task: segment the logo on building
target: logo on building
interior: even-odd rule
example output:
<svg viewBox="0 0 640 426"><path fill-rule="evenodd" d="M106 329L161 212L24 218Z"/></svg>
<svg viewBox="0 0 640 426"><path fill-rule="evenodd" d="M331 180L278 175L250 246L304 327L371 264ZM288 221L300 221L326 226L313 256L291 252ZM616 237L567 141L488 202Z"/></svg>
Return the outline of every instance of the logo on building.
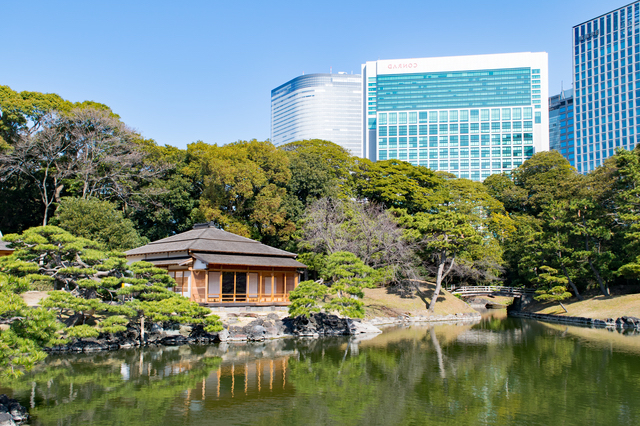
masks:
<svg viewBox="0 0 640 426"><path fill-rule="evenodd" d="M400 64L390 64L388 65L388 69L406 69L417 68L419 64L415 63L402 63Z"/></svg>
<svg viewBox="0 0 640 426"><path fill-rule="evenodd" d="M594 32L588 33L579 37L579 41L583 41L591 39L593 37L597 37L599 34L599 30L595 30Z"/></svg>

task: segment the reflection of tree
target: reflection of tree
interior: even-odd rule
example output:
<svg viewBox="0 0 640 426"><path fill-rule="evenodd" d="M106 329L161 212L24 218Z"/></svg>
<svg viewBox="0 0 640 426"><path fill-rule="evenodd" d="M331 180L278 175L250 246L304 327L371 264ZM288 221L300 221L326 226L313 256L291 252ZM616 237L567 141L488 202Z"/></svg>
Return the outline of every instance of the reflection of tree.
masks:
<svg viewBox="0 0 640 426"><path fill-rule="evenodd" d="M564 326L557 330L535 322L505 319L502 326L491 320L472 327L436 326L431 328L404 327L359 344L356 352L349 337L269 342L269 346L247 344L227 347L202 347L124 352L49 358L47 369L22 378L14 387L22 403L28 404L32 381L36 381L35 406L36 424L220 424L274 425L279 424L401 425L406 424L444 425L507 424L575 424L577 417L589 424L637 424L640 417L640 398L638 353L625 353L567 334ZM223 392L221 397L207 388L206 401L201 401L202 380L218 367L218 358L205 358L212 353L223 354L231 363L236 359L236 396ZM267 365L275 359L282 364L282 352L289 354L289 362L275 373L284 382L272 391L264 380L261 392L239 390L252 384L252 366L247 370L242 357ZM232 386L231 377L227 375L222 387Z"/></svg>
<svg viewBox="0 0 640 426"><path fill-rule="evenodd" d="M317 352L300 356L300 360L290 360L291 379L296 389L295 402L272 417L261 419L258 424L293 423L297 420L309 424L471 424L572 423L577 415L586 416L590 423L632 423L640 418L640 410L635 403L640 397L640 391L625 378L639 374L637 357L608 351L587 348L578 340L563 337L561 332L546 331L539 324L507 320L501 327L492 321L479 328L487 337L486 341L475 344L447 343L439 327L417 331L414 338L388 342L387 346L361 345L357 355L349 354L343 359L345 347L323 347L324 357Z"/></svg>
<svg viewBox="0 0 640 426"><path fill-rule="evenodd" d="M179 350L160 351L145 351L135 350L76 357L72 363L62 358L49 360L42 370L33 372L12 386L16 391L31 392L34 384L32 400L35 404L29 413L36 418L33 424L53 424L61 421L65 424L162 424L175 399L181 392L194 388L214 370L218 368L221 359L201 356L197 347L180 347Z"/></svg>

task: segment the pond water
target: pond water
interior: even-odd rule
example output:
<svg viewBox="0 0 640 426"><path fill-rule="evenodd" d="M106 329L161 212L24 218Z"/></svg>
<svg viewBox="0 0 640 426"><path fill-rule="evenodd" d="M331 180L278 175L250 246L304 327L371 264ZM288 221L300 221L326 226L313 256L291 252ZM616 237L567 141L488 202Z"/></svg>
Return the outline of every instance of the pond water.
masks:
<svg viewBox="0 0 640 426"><path fill-rule="evenodd" d="M293 339L256 343L131 350L106 353L51 356L35 371L14 382L0 384L0 391L16 398L31 411L31 425L212 425L220 424L277 425L437 425L517 424L522 425L625 425L640 424L640 336L600 330L555 325L490 315L477 324L394 327L373 338Z"/></svg>

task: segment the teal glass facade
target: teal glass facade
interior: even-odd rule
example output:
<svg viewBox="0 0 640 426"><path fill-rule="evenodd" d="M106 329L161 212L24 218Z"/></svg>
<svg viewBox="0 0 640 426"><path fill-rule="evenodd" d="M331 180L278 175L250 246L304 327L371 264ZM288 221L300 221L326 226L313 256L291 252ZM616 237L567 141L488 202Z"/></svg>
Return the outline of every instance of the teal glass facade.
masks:
<svg viewBox="0 0 640 426"><path fill-rule="evenodd" d="M473 107L531 105L531 68L521 68L508 70L486 70L416 74L382 75L377 77L377 106L378 111L441 109L446 108L469 108Z"/></svg>
<svg viewBox="0 0 640 426"><path fill-rule="evenodd" d="M586 173L603 164L604 160L614 154L617 148L632 149L638 144L640 104L640 2L634 2L630 4L573 27L574 102L575 114L576 165L579 172Z"/></svg>
<svg viewBox="0 0 640 426"><path fill-rule="evenodd" d="M544 67L534 60L530 66L427 72L415 72L379 74L374 76L363 67L363 86L366 91L365 110L364 149L372 160L396 159L451 173L461 178L481 181L492 174L507 172L520 165L537 151L548 149L548 138L545 143L540 140L543 133L548 135L548 127L541 129L543 122L548 124L547 96L543 96L542 79L546 85L546 53ZM391 66L384 63L378 69Z"/></svg>
<svg viewBox="0 0 640 426"><path fill-rule="evenodd" d="M553 96L549 98L549 144L551 150L556 150L566 158L572 166L576 165L575 159L574 122L575 118L574 114L573 95L573 89L563 91L558 95Z"/></svg>

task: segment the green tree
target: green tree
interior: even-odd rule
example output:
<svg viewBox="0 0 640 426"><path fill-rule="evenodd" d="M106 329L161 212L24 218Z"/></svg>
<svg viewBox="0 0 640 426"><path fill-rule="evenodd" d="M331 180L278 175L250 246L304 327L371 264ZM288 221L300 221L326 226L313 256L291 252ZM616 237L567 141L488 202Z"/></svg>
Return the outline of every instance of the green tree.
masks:
<svg viewBox="0 0 640 426"><path fill-rule="evenodd" d="M539 301L557 301L566 313L568 311L561 301L571 297L571 293L567 292L566 285L568 281L566 277L558 277L557 275L558 271L548 266L544 265L540 267L541 272L538 275L536 282L543 288L536 291L537 296L533 297Z"/></svg>
<svg viewBox="0 0 640 426"><path fill-rule="evenodd" d="M544 151L535 154L512 172L514 179L515 185L527 191L527 198L525 205L528 213L535 215L539 213L544 206L550 203L554 200L567 197L567 191L572 188L576 179L582 178L577 172L559 152L555 151Z"/></svg>
<svg viewBox="0 0 640 426"><path fill-rule="evenodd" d="M383 205L387 208L396 208L406 210L408 214L429 211L440 201L434 196L443 184L444 180L431 170L422 166L414 166L407 162L396 160L385 160L373 163L369 162L363 162L354 174L354 182L357 194L361 198Z"/></svg>
<svg viewBox="0 0 640 426"><path fill-rule="evenodd" d="M26 371L30 370L47 356L42 350L42 346L50 346L65 342L57 332L63 327L55 319L55 315L43 308L28 308L22 298L17 294L29 288L28 279L13 277L0 272L0 378L19 377Z"/></svg>
<svg viewBox="0 0 640 426"><path fill-rule="evenodd" d="M154 321L174 321L193 324L204 324L207 331L218 331L222 329L218 317L210 314L209 310L198 305L169 290L175 283L165 270L158 268L147 262L135 262L128 266L123 254L115 252L102 252L98 243L74 236L60 228L48 226L29 229L20 235L15 234L4 236L5 241L11 241L16 250L11 256L0 259L0 269L15 276L24 276L33 281L50 281L58 291L50 292L50 296L42 302L43 307L56 312L60 321L64 321L69 328L65 333L71 337L82 337L97 336L101 333L113 333L126 330L124 326L129 320L139 322L141 330L141 339L144 339L145 318Z"/></svg>
<svg viewBox="0 0 640 426"><path fill-rule="evenodd" d="M288 241L295 228L294 222L289 221L285 203L286 186L290 179L289 159L286 153L275 148L271 142L241 141L223 146L207 145L201 142L189 145L187 152L197 160L188 170L202 177L204 187L199 209L206 220L215 222L222 229L272 245L281 246Z"/></svg>
<svg viewBox="0 0 640 426"><path fill-rule="evenodd" d="M288 310L290 317L304 316L308 318L314 312L320 312L320 307L318 304L320 300L324 299L328 292L327 286L321 283L309 280L300 282L298 286L288 295L291 302Z"/></svg>
<svg viewBox="0 0 640 426"><path fill-rule="evenodd" d="M71 197L64 197L59 204L51 223L58 226L74 235L101 243L109 250L123 251L145 245L149 240L140 237L131 220L124 218L122 212L117 210L114 204L94 198L87 199Z"/></svg>
<svg viewBox="0 0 640 426"><path fill-rule="evenodd" d="M342 315L354 318L364 318L364 304L361 300L364 296L363 288L373 288L378 284L383 283L389 280L389 273L386 269L375 270L367 265L353 253L347 252L335 252L328 257L322 274L323 278L331 282L330 293L335 295L324 308L329 311L335 311Z"/></svg>

